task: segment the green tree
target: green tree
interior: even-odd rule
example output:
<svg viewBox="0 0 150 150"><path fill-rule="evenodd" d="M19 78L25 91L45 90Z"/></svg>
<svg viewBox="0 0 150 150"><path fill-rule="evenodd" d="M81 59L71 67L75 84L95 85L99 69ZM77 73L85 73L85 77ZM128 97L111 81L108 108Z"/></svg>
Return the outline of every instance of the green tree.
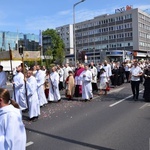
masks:
<svg viewBox="0 0 150 150"><path fill-rule="evenodd" d="M48 29L42 32L44 33L41 34L45 35L49 35L51 38L51 45L48 49L46 53L51 59L50 58L50 62L47 63L55 63L62 64L64 60L65 56L64 49L65 47L63 42L59 35L57 34L56 30L52 29Z"/></svg>

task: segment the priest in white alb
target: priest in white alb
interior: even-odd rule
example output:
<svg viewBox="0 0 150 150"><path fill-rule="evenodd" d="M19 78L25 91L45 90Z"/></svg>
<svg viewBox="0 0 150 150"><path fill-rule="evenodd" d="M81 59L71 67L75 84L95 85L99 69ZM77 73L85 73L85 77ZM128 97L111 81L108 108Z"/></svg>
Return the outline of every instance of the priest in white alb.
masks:
<svg viewBox="0 0 150 150"><path fill-rule="evenodd" d="M82 99L86 101L90 100L93 98L92 87L92 83L91 85L92 79L92 74L90 70L89 69L88 65L86 63L85 65L85 70L81 73L80 77L82 80Z"/></svg>
<svg viewBox="0 0 150 150"><path fill-rule="evenodd" d="M44 92L44 87L45 79L46 73L45 75L44 71L41 70L39 65L37 65L36 67L37 73L36 71L35 77L37 82L38 90L37 88L39 102L41 107L42 106L43 106L47 104L47 100Z"/></svg>
<svg viewBox="0 0 150 150"><path fill-rule="evenodd" d="M59 75L56 71L56 67L54 67L56 66L52 67L52 71L49 77L50 88L49 91L49 96L48 101L53 101L57 102L61 100L61 98L59 90Z"/></svg>

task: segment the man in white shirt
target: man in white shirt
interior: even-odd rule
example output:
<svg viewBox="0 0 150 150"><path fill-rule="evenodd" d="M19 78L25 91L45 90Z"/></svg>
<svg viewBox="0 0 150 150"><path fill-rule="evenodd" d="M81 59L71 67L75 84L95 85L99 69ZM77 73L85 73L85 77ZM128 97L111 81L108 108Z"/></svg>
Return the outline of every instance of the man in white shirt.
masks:
<svg viewBox="0 0 150 150"><path fill-rule="evenodd" d="M138 66L138 62L136 61L134 61L134 64L130 71L130 77L131 83L131 87L133 95L133 99L136 100L138 100L139 92L140 78L141 75L142 77L143 72L141 68Z"/></svg>
<svg viewBox="0 0 150 150"><path fill-rule="evenodd" d="M7 77L5 72L3 70L3 66L0 65L0 88L6 88Z"/></svg>

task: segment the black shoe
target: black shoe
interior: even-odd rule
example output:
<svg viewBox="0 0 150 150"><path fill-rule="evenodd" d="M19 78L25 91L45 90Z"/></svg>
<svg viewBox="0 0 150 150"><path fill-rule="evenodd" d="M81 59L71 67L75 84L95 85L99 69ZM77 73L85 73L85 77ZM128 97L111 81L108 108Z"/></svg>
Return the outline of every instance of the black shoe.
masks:
<svg viewBox="0 0 150 150"><path fill-rule="evenodd" d="M83 100L86 102L89 100L87 99Z"/></svg>
<svg viewBox="0 0 150 150"><path fill-rule="evenodd" d="M135 100L135 96L133 96L132 99Z"/></svg>
<svg viewBox="0 0 150 150"><path fill-rule="evenodd" d="M28 111L28 109L26 109L21 111L24 113L27 113Z"/></svg>
<svg viewBox="0 0 150 150"><path fill-rule="evenodd" d="M62 100L60 99L57 101L60 102Z"/></svg>
<svg viewBox="0 0 150 150"><path fill-rule="evenodd" d="M34 122L35 122L39 119L37 118L35 118L31 121Z"/></svg>
<svg viewBox="0 0 150 150"><path fill-rule="evenodd" d="M38 119L38 115L37 117L33 117L32 122L36 122Z"/></svg>

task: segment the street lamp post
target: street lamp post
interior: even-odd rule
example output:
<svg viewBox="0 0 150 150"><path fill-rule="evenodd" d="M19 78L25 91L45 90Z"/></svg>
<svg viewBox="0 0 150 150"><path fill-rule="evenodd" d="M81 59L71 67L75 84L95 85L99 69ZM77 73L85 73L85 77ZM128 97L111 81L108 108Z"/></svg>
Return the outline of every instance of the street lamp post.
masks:
<svg viewBox="0 0 150 150"><path fill-rule="evenodd" d="M73 7L73 39L74 43L73 41L74 45L74 57L75 61L74 59L75 62L74 63L76 67L76 58L77 60L76 55L76 42L75 29L75 7L79 4L85 1L86 0L80 0L80 1L74 4Z"/></svg>

